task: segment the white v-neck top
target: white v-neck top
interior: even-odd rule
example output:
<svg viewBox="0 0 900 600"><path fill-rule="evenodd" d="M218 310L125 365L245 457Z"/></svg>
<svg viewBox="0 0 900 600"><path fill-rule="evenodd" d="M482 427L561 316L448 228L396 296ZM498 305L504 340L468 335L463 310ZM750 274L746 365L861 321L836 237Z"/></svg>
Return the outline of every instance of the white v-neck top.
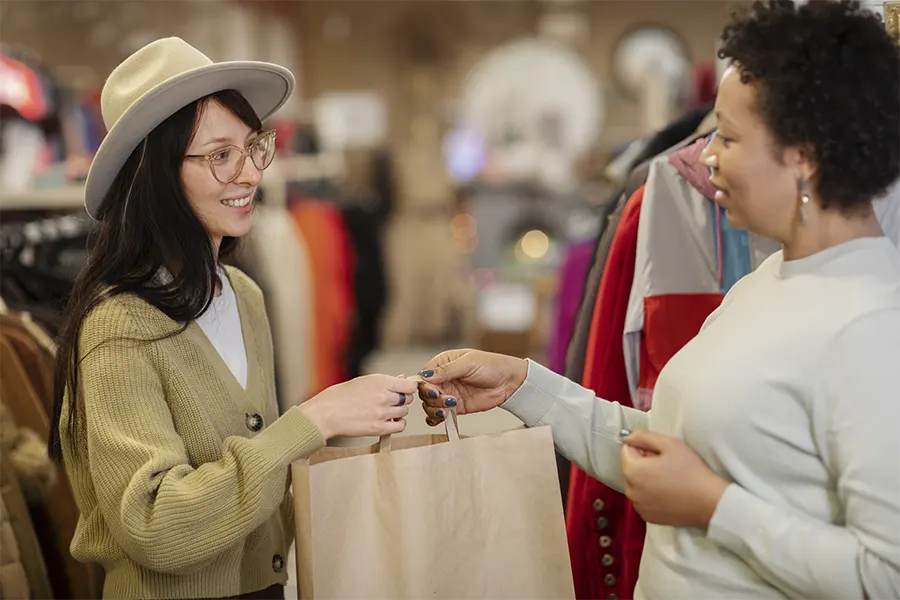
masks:
<svg viewBox="0 0 900 600"><path fill-rule="evenodd" d="M221 270L219 274L222 285L221 293L214 297L210 306L196 321L230 370L242 388L246 389L248 369L247 359L236 295L225 272Z"/></svg>

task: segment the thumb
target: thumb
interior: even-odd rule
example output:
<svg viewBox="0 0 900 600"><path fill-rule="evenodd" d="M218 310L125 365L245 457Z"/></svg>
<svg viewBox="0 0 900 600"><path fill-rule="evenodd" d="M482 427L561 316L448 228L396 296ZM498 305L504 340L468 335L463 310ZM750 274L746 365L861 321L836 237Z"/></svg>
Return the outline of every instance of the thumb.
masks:
<svg viewBox="0 0 900 600"><path fill-rule="evenodd" d="M643 430L637 431L621 438L623 444L632 448L651 452L657 454L663 453L670 445L674 438L666 435L650 431Z"/></svg>
<svg viewBox="0 0 900 600"><path fill-rule="evenodd" d="M421 371L420 374L425 381L436 385L463 378L467 376L471 370L471 365L466 356L462 356L443 365Z"/></svg>

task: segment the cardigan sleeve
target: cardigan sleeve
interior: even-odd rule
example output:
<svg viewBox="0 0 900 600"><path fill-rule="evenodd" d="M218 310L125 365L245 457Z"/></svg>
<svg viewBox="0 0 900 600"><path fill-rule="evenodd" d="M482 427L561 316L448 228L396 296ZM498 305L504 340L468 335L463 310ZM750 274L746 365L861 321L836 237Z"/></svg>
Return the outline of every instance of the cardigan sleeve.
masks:
<svg viewBox="0 0 900 600"><path fill-rule="evenodd" d="M840 508L834 523L822 522L798 511L773 505L732 483L720 501L708 531L709 537L747 562L760 576L790 597L817 598L900 598L900 414L900 370L900 310L886 310L850 324L833 344L819 373L813 399L814 427L821 430L818 440L822 459L834 475L836 505Z"/></svg>
<svg viewBox="0 0 900 600"><path fill-rule="evenodd" d="M600 482L623 493L625 484L620 461L621 443L619 434L622 429L639 430L648 429L649 414L612 402L597 398L594 393L534 362L529 359L527 377L523 384L502 406L530 427L547 425L551 427L554 443L560 453Z"/></svg>
<svg viewBox="0 0 900 600"><path fill-rule="evenodd" d="M99 508L113 538L136 563L155 571L178 574L193 572L207 564L228 547L238 543L277 511L284 499L290 463L312 453L325 444L321 434L298 407L292 408L252 439L235 436L225 439L220 460L192 466L167 404L165 374L160 370L162 350L158 342L134 341L153 338L143 321L130 316L120 303L109 302L95 310L83 323L80 344L82 361L79 375L86 427L87 459Z"/></svg>

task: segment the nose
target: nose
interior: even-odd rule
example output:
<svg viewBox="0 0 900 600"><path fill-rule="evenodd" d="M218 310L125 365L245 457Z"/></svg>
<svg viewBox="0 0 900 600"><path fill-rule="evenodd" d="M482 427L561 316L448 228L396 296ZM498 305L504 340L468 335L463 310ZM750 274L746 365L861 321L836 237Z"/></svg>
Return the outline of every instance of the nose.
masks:
<svg viewBox="0 0 900 600"><path fill-rule="evenodd" d="M241 170L234 182L243 185L254 186L259 184L262 178L262 172L256 166L248 154L244 159Z"/></svg>
<svg viewBox="0 0 900 600"><path fill-rule="evenodd" d="M715 169L718 168L718 158L716 154L712 149L710 144L705 147L702 152L700 158L700 163L705 166L711 169Z"/></svg>

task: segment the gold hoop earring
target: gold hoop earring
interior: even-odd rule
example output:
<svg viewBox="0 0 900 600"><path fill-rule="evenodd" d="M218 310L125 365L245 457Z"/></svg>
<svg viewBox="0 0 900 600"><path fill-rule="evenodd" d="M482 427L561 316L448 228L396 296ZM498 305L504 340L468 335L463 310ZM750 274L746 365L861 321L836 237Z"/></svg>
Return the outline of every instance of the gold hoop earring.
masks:
<svg viewBox="0 0 900 600"><path fill-rule="evenodd" d="M798 179L798 184L800 204L800 209L801 223L805 226L808 222L807 206L810 202L810 197L807 190L806 180L802 177Z"/></svg>

